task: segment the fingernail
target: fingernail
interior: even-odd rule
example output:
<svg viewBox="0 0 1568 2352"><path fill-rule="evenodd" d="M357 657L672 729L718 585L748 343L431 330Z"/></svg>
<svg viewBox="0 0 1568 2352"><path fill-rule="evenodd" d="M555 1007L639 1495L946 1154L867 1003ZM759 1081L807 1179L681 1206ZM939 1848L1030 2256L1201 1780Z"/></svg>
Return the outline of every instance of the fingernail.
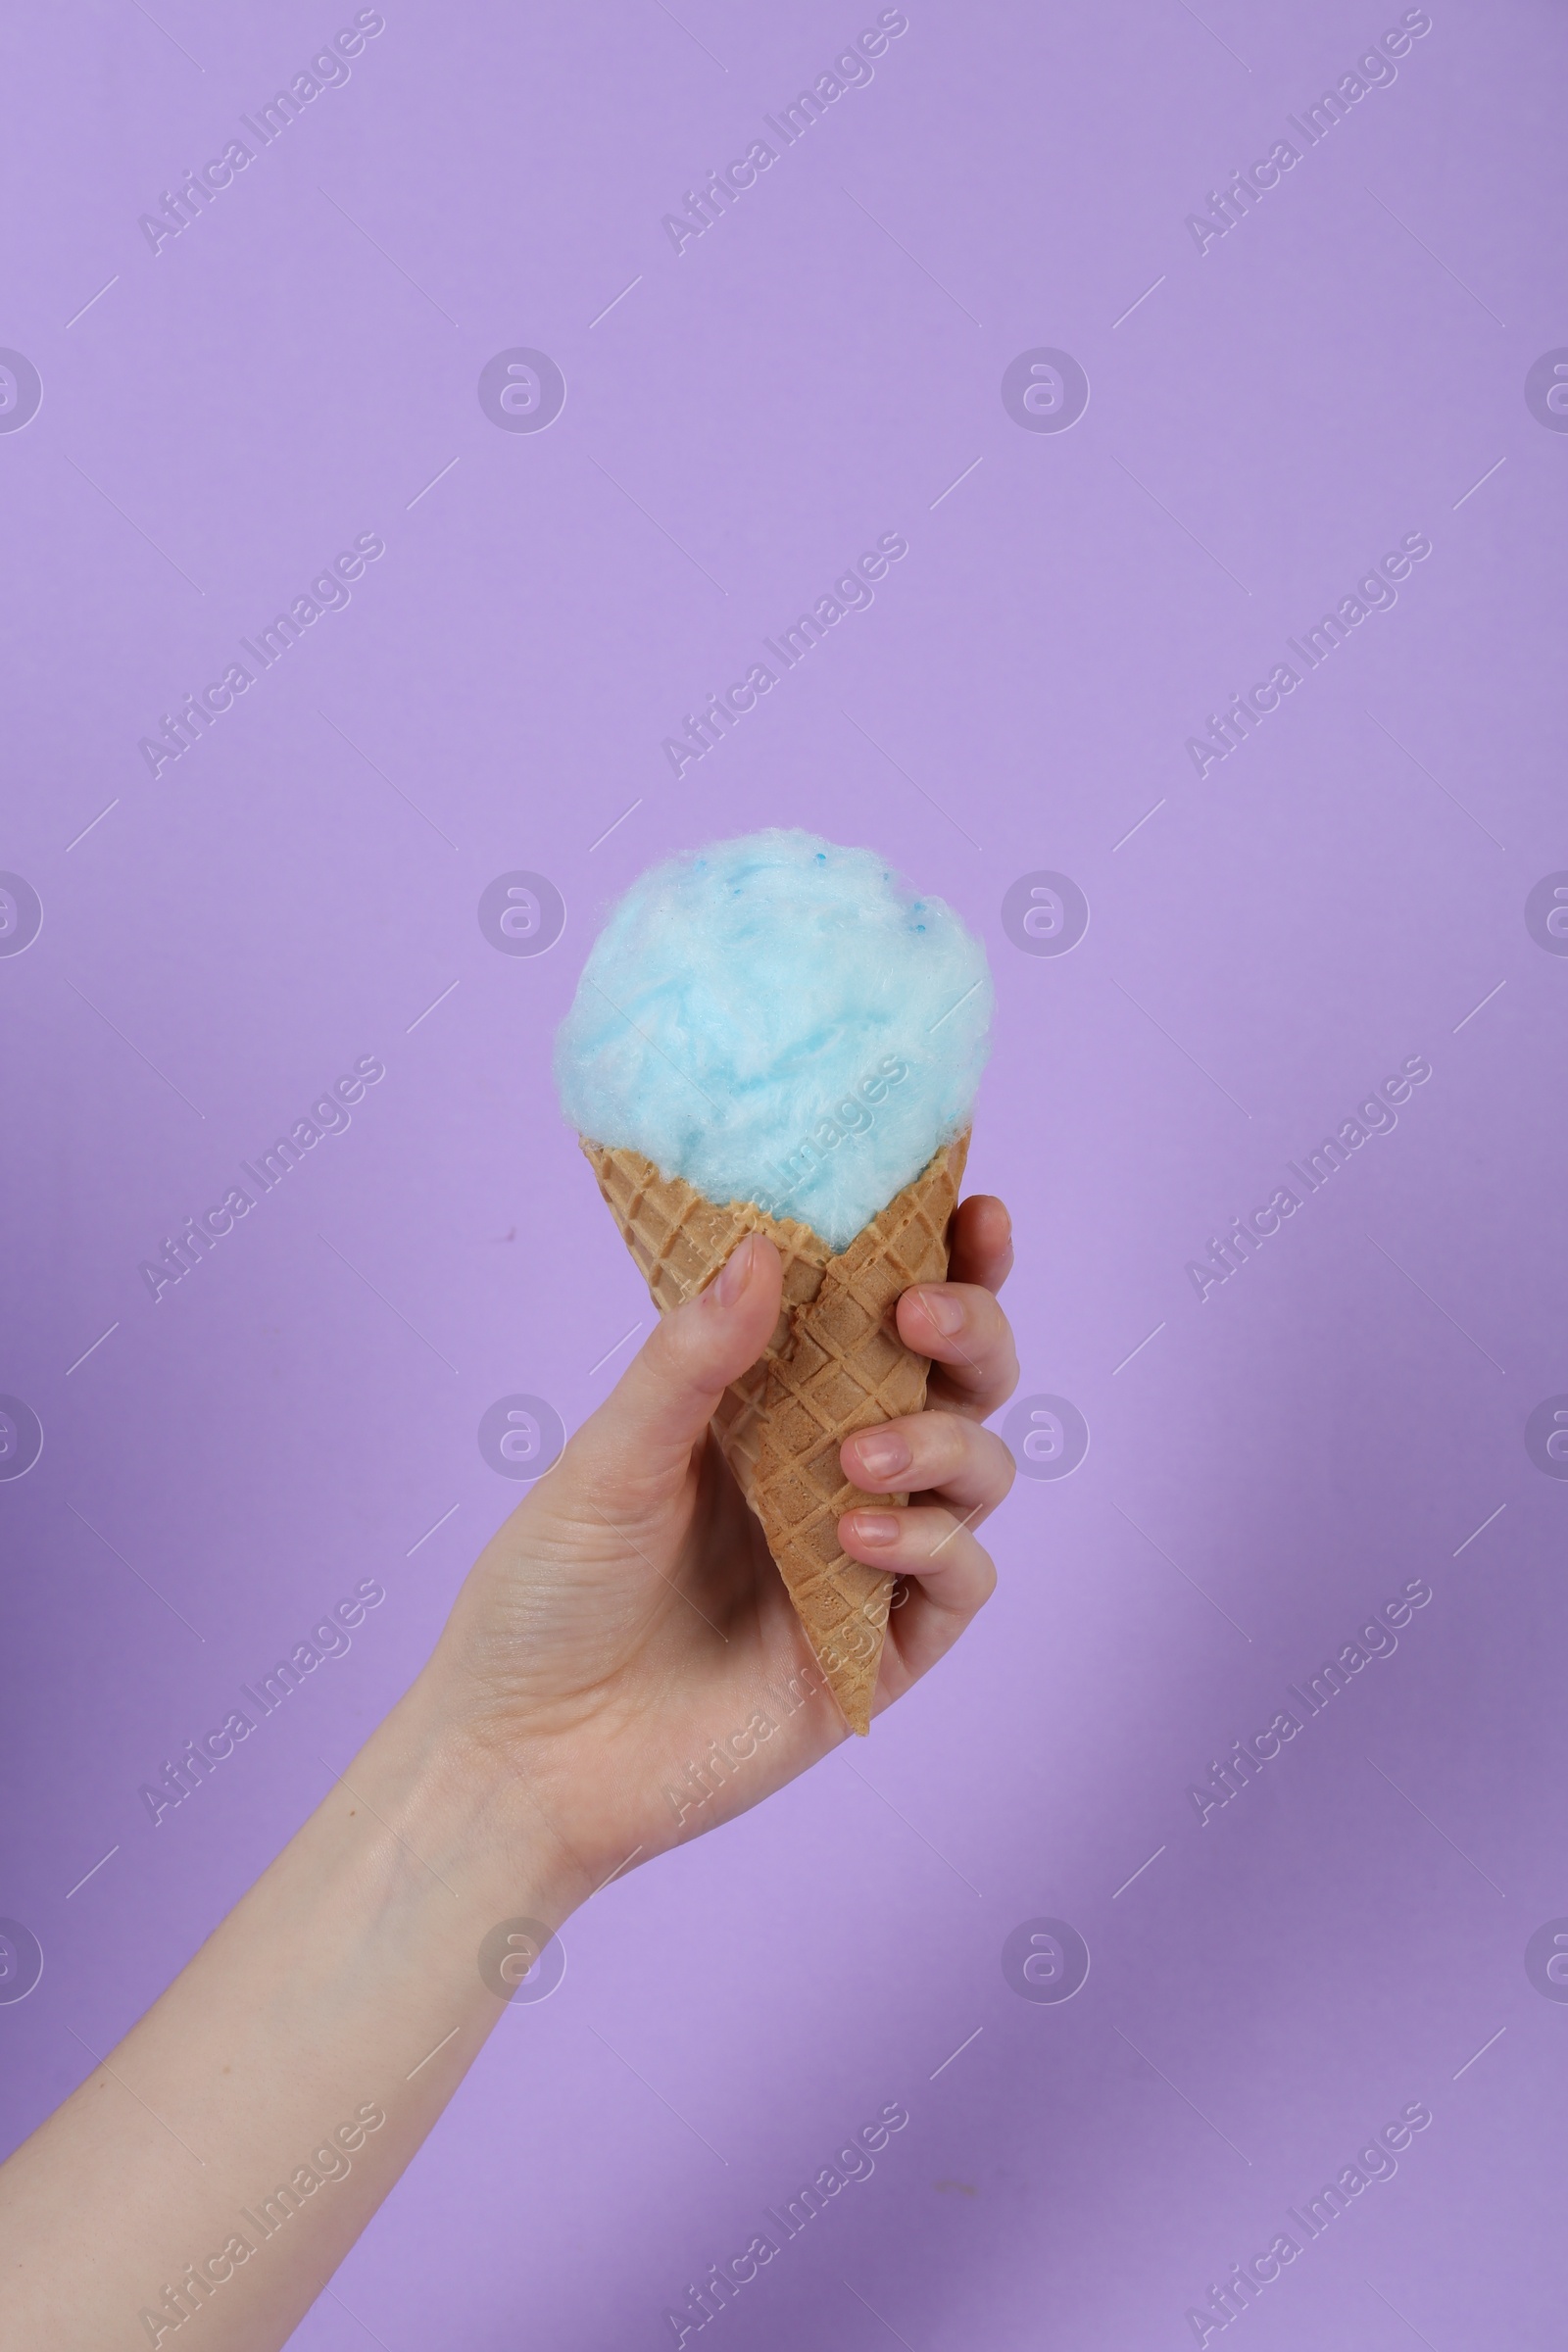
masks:
<svg viewBox="0 0 1568 2352"><path fill-rule="evenodd" d="M747 1235L731 1255L711 1287L711 1294L720 1307L729 1309L738 1301L748 1284L754 1253L754 1237Z"/></svg>
<svg viewBox="0 0 1568 2352"><path fill-rule="evenodd" d="M912 1458L909 1446L902 1437L891 1433L866 1433L857 1437L854 1443L855 1456L865 1472L876 1478L891 1477L906 1468Z"/></svg>
<svg viewBox="0 0 1568 2352"><path fill-rule="evenodd" d="M920 1294L922 1301L931 1320L939 1331L948 1336L953 1336L961 1329L964 1319L964 1308L950 1293L926 1288Z"/></svg>
<svg viewBox="0 0 1568 2352"><path fill-rule="evenodd" d="M869 1546L891 1544L897 1541L900 1531L900 1519L896 1514L859 1511L853 1514L853 1530L856 1541Z"/></svg>

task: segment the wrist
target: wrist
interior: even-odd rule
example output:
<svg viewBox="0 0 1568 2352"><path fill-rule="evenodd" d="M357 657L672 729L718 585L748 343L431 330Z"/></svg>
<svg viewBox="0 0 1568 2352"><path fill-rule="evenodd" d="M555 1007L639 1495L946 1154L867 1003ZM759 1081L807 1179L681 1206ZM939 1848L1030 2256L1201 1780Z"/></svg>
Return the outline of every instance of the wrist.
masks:
<svg viewBox="0 0 1568 2352"><path fill-rule="evenodd" d="M458 1887L466 1908L475 1913L488 1907L498 1919L522 1913L557 1930L594 1888L592 1866L573 1851L527 1767L527 1741L515 1737L501 1738L478 1710L465 1703L460 1683L439 1648L386 1720L375 1740L388 1740L388 1766L407 1788L415 1844L421 1834L436 1850L429 1857Z"/></svg>

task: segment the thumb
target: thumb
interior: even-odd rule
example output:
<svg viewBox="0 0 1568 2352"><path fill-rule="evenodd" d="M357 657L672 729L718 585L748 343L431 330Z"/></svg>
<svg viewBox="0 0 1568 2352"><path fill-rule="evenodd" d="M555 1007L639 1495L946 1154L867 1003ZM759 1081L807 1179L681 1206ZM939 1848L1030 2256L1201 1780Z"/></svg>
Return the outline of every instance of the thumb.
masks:
<svg viewBox="0 0 1568 2352"><path fill-rule="evenodd" d="M746 1235L708 1289L662 1319L612 1394L586 1427L597 1446L608 1440L622 1467L656 1479L684 1472L696 1443L703 1437L727 1386L756 1363L776 1328L781 1303L782 1263L775 1246L764 1235Z"/></svg>

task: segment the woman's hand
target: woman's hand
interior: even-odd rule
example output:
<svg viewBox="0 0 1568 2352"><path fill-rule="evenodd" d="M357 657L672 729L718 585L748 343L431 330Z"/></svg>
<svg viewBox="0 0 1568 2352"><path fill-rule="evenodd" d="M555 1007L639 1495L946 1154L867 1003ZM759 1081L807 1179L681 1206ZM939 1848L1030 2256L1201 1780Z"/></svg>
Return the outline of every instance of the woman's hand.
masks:
<svg viewBox="0 0 1568 2352"><path fill-rule="evenodd" d="M780 1312L780 1262L771 1243L750 1236L704 1294L662 1321L614 1390L485 1548L465 1586L424 1680L436 1706L531 1839L548 1838L576 1900L614 1874L757 1803L848 1736L783 1584L708 1426L724 1389L760 1356ZM898 1699L954 1642L995 1587L995 1569L973 1531L1012 1484L1011 1456L983 1421L1011 1394L1018 1374L1009 1327L995 1298L1011 1265L1010 1224L1002 1202L981 1195L962 1203L954 1220L951 1280L906 1291L896 1311L905 1344L934 1359L926 1410L850 1438L840 1451L845 1477L863 1492L913 1493L908 1509L845 1513L839 1537L849 1556L898 1577L874 1708Z"/></svg>
<svg viewBox="0 0 1568 2352"><path fill-rule="evenodd" d="M0 2290L18 2352L92 2352L132 2339L165 2346L198 2312L208 2352L277 2352L431 2129L513 1995L534 1950L597 1886L624 1868L755 1803L847 1736L779 1576L708 1430L723 1388L760 1356L779 1313L780 1264L772 1245L753 1237L705 1294L662 1322L615 1390L479 1557L430 1663L359 1752L331 1776L318 1808L146 2015L7 2164L0 2184ZM1009 1331L993 1298L1011 1262L1006 1214L998 1201L977 1198L956 1212L951 1281L907 1291L896 1310L905 1341L935 1360L928 1409L846 1442L842 1467L862 1492L919 1492L906 1512L857 1508L840 1523L846 1550L908 1584L890 1621L876 1703L890 1704L955 1641L995 1583L972 1528L1008 1490L1012 1463L981 1420L1009 1395L1016 1375Z"/></svg>

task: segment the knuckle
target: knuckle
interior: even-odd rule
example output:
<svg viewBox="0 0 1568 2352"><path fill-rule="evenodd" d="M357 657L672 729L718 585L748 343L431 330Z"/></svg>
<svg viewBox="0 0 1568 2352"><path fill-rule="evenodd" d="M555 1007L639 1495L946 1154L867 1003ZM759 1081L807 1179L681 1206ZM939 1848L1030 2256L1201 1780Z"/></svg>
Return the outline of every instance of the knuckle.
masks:
<svg viewBox="0 0 1568 2352"><path fill-rule="evenodd" d="M955 1412L934 1406L925 1411L909 1428L908 1437L914 1458L912 1467L920 1471L929 1485L934 1474L947 1475L961 1465L971 1450L973 1425Z"/></svg>
<svg viewBox="0 0 1568 2352"><path fill-rule="evenodd" d="M988 1292L981 1294L984 1303L975 1313L975 1324L977 1335L988 1348L1000 1348L1010 1344L1010 1328L1007 1317L993 1295Z"/></svg>

